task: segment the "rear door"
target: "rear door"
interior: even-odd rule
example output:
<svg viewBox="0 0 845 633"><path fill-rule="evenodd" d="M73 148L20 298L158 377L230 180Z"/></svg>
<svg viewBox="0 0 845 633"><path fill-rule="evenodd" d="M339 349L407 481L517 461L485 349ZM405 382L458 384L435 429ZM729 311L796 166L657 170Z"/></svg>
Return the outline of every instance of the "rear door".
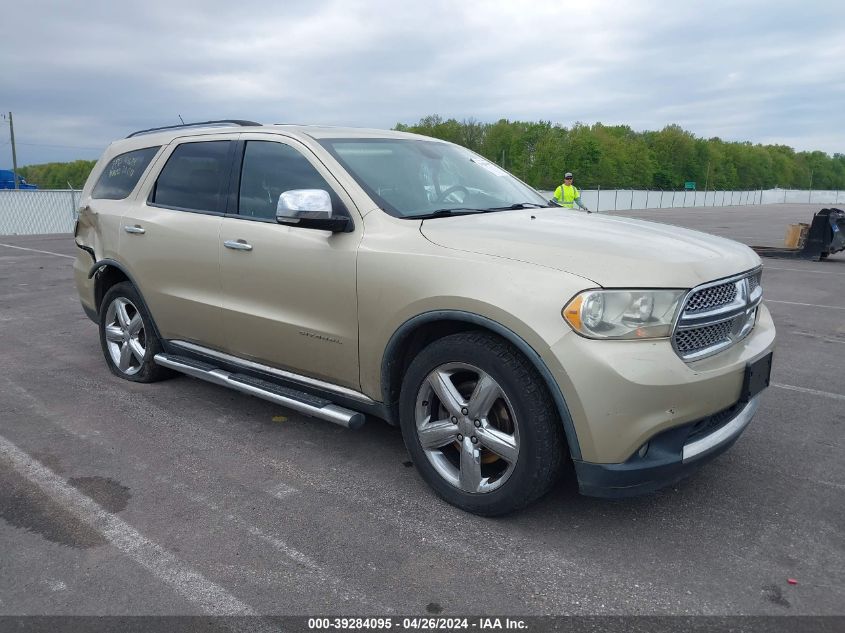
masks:
<svg viewBox="0 0 845 633"><path fill-rule="evenodd" d="M85 275L80 280L86 280L92 262L91 257L97 259L118 258L122 216L128 207L137 204L136 200L137 196L130 198L147 170L156 168L150 166L161 149L161 145L151 145L122 153L112 157L99 174L95 183L86 182L75 229L75 237L77 244L93 250L94 256L81 251L78 255L77 274Z"/></svg>
<svg viewBox="0 0 845 633"><path fill-rule="evenodd" d="M362 224L350 198L328 171L305 146L292 139L255 133L241 135L228 216L223 219L221 230L221 274L223 298L223 316L229 349L232 354L355 389L359 387L356 275L356 256ZM278 224L274 218L280 193L294 189L323 189L330 193L335 213L351 213L356 226L351 233L338 233Z"/></svg>
<svg viewBox="0 0 845 633"><path fill-rule="evenodd" d="M139 286L163 338L189 341L221 349L225 344L222 326L220 282L220 228L225 209L234 144L231 136L213 135L174 141L160 160L164 163L156 178L146 185L146 192L123 216L120 229L120 254Z"/></svg>

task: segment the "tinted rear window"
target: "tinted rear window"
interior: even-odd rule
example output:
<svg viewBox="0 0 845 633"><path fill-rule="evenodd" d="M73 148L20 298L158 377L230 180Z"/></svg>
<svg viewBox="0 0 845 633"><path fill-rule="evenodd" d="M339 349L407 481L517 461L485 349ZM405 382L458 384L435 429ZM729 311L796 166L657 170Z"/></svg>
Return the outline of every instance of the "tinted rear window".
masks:
<svg viewBox="0 0 845 633"><path fill-rule="evenodd" d="M110 199L117 200L126 198L136 185L152 159L158 151L161 146L155 146L124 153L112 159L105 168L92 191L92 199Z"/></svg>
<svg viewBox="0 0 845 633"><path fill-rule="evenodd" d="M200 142L183 143L175 149L162 170L153 193L151 202L163 206L202 211L221 212L225 210L225 194L227 190L226 176L228 172L230 141L206 141Z"/></svg>

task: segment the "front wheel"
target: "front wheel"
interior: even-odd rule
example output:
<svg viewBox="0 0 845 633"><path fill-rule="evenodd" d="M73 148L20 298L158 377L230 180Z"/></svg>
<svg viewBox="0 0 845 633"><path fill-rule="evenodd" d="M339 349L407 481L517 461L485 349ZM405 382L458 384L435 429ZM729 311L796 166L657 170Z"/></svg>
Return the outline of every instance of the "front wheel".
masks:
<svg viewBox="0 0 845 633"><path fill-rule="evenodd" d="M405 443L422 477L445 500L467 511L486 516L502 515L528 505L550 490L559 473L564 454L562 431L555 407L538 373L514 347L497 336L481 332L467 332L443 337L425 348L411 363L404 378L400 399L400 422Z"/></svg>

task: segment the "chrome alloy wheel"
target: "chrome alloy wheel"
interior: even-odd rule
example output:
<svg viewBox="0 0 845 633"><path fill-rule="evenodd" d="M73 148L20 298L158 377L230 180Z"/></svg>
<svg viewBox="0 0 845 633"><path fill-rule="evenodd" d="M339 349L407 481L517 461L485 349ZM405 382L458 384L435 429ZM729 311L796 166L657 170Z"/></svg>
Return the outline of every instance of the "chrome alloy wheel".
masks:
<svg viewBox="0 0 845 633"><path fill-rule="evenodd" d="M116 297L107 308L105 323L105 335L107 348L114 365L123 373L127 375L137 374L142 368L146 352L146 334L142 318L136 306L130 301L124 297Z"/></svg>
<svg viewBox="0 0 845 633"><path fill-rule="evenodd" d="M463 363L448 363L438 367L428 375L419 390L416 400L415 419L418 438L427 458L441 477L465 493L488 493L502 486L512 473L519 454L519 426L512 406L500 385L487 373L474 366Z"/></svg>

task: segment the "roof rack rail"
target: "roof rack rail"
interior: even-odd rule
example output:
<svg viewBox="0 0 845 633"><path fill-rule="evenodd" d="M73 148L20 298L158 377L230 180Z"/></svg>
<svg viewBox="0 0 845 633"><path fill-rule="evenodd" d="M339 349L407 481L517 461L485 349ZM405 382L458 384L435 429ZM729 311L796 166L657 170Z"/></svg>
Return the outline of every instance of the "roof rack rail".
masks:
<svg viewBox="0 0 845 633"><path fill-rule="evenodd" d="M263 124L254 121L244 120L227 119L225 120L216 120L182 124L176 125L158 127L141 130L129 134L126 138L129 138L158 131L165 130L211 125L228 124L236 126L259 126Z"/></svg>

